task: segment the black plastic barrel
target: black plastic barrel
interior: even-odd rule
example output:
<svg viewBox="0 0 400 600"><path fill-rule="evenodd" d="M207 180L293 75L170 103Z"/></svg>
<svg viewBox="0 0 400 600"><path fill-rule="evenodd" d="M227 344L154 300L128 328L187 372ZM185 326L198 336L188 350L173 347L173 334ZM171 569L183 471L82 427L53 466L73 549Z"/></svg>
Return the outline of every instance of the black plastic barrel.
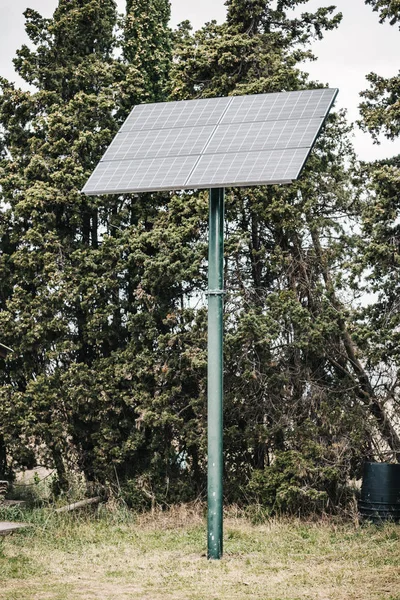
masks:
<svg viewBox="0 0 400 600"><path fill-rule="evenodd" d="M376 522L390 520L400 522L400 464L365 462L364 467L361 495L358 505L360 514L364 519Z"/></svg>

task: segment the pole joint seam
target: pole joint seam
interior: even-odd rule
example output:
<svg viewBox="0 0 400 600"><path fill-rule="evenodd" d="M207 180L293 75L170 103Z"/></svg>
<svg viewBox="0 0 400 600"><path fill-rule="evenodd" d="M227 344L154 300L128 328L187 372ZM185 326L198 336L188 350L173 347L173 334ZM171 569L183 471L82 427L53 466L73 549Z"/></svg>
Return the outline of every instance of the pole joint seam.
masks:
<svg viewBox="0 0 400 600"><path fill-rule="evenodd" d="M211 296L222 296L226 294L226 291L224 290L220 290L216 289L212 290L213 289L206 291L206 295Z"/></svg>

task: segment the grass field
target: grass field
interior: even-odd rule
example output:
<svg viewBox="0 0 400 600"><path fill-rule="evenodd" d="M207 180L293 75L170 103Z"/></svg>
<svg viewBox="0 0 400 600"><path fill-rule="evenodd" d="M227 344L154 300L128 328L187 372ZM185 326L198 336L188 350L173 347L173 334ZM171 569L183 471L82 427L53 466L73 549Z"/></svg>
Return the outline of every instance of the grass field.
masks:
<svg viewBox="0 0 400 600"><path fill-rule="evenodd" d="M70 514L56 515L48 509L29 512L0 513L0 520L10 519L30 521L32 525L29 529L0 540L0 600L234 600L238 599L271 600L400 600L400 527L393 524L359 526L355 523L338 523L328 519L311 522L296 520L273 520L257 525L231 512L226 515L224 559L220 561L206 561L205 524L202 510L186 506L164 513L136 516L126 511L101 510L83 515Z"/></svg>

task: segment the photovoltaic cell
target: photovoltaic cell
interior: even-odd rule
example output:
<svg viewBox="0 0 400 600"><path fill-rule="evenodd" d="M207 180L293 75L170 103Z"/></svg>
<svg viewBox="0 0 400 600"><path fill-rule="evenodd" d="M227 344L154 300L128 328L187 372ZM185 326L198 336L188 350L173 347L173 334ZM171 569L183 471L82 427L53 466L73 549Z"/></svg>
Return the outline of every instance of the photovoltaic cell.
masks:
<svg viewBox="0 0 400 600"><path fill-rule="evenodd" d="M308 149L283 150L254 153L232 153L215 155L207 154L202 156L194 172L190 177L187 183L192 188L235 186L274 183L287 183L297 178L308 153Z"/></svg>
<svg viewBox="0 0 400 600"><path fill-rule="evenodd" d="M120 131L127 131L153 129L164 129L214 125L218 124L227 107L232 100L230 97L218 98L172 102L166 103L146 104L135 106L130 115L122 127Z"/></svg>
<svg viewBox="0 0 400 600"><path fill-rule="evenodd" d="M139 105L134 108L83 189L86 194L118 193L251 185L274 183L287 183L297 178L336 97L337 89L324 89L195 100L165 103Z"/></svg>
<svg viewBox="0 0 400 600"><path fill-rule="evenodd" d="M187 155L200 155L214 130L213 126L207 127L193 127L181 129L164 129L124 132L118 133L106 152L103 159L104 161L127 160L138 158L150 158Z"/></svg>
<svg viewBox="0 0 400 600"><path fill-rule="evenodd" d="M273 121L224 125L219 126L209 143L206 149L207 153L251 152L284 148L307 147L311 147L315 137L315 132L319 130L320 124L320 120L316 119L305 119L298 121Z"/></svg>
<svg viewBox="0 0 400 600"><path fill-rule="evenodd" d="M285 93L277 93L234 97L232 102L221 121L223 123L239 123L261 121L296 120L317 118L322 119L326 117L331 105L333 92L337 90L327 89L319 89L317 90L309 90Z"/></svg>
<svg viewBox="0 0 400 600"><path fill-rule="evenodd" d="M187 180L199 157L195 156L181 157L180 156L157 159L142 159L122 161L116 164L112 161L100 163L100 168L95 171L92 177L91 185L92 189L108 191L96 193L127 193L133 190L138 191L179 189L181 182Z"/></svg>

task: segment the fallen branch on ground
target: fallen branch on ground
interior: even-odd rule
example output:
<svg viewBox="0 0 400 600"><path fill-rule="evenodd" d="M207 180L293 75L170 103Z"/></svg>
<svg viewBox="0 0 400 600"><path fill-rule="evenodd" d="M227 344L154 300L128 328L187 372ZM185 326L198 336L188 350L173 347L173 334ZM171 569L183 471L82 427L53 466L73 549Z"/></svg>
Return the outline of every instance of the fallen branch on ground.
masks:
<svg viewBox="0 0 400 600"><path fill-rule="evenodd" d="M71 511L82 508L86 506L94 504L98 504L101 500L101 497L93 497L95 498L90 498L64 506L55 510L56 513L70 512Z"/></svg>

